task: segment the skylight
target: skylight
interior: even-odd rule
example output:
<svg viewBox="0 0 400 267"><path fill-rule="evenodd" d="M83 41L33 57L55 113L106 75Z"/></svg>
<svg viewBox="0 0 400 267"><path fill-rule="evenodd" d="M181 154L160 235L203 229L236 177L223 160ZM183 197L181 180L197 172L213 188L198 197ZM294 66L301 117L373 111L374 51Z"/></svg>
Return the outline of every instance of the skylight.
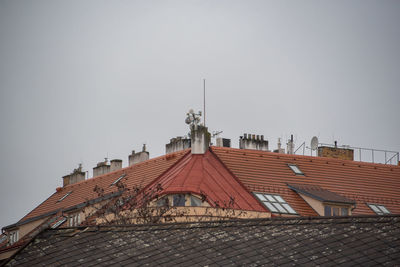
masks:
<svg viewBox="0 0 400 267"><path fill-rule="evenodd" d="M368 204L368 205L376 214L381 215L389 214L391 213L385 206L378 204Z"/></svg>
<svg viewBox="0 0 400 267"><path fill-rule="evenodd" d="M64 218L63 218L60 220L51 227L52 229L56 229L57 228L68 219Z"/></svg>
<svg viewBox="0 0 400 267"><path fill-rule="evenodd" d="M122 174L119 178L114 181L110 186L112 186L116 184L123 178L127 175L126 174Z"/></svg>
<svg viewBox="0 0 400 267"><path fill-rule="evenodd" d="M304 175L304 173L300 170L298 166L293 164L288 164L288 165L293 172L297 175Z"/></svg>
<svg viewBox="0 0 400 267"><path fill-rule="evenodd" d="M70 191L67 193L56 202L60 202L70 195L72 192L73 191Z"/></svg>
<svg viewBox="0 0 400 267"><path fill-rule="evenodd" d="M273 213L293 214L297 214L295 210L280 196L278 195L255 193L255 196Z"/></svg>

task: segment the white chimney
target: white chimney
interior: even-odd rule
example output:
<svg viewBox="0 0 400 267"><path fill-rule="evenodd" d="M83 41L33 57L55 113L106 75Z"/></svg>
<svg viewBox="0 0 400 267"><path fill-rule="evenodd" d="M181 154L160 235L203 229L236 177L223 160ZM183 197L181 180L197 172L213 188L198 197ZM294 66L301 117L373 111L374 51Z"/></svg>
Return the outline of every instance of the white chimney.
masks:
<svg viewBox="0 0 400 267"><path fill-rule="evenodd" d="M149 152L146 151L146 146L147 145L143 144L143 147L141 152L135 153L135 151L133 150L131 155L129 155L129 166L131 166L134 164L139 163L145 161L149 159Z"/></svg>
<svg viewBox="0 0 400 267"><path fill-rule="evenodd" d="M194 154L204 154L209 148L209 147L211 136L209 132L207 127L200 125L191 125L191 153Z"/></svg>
<svg viewBox="0 0 400 267"><path fill-rule="evenodd" d="M269 151L268 148L268 141L266 140L264 140L264 136L263 135L245 134L242 136L240 136L239 143L239 148L242 149L252 149L256 150Z"/></svg>

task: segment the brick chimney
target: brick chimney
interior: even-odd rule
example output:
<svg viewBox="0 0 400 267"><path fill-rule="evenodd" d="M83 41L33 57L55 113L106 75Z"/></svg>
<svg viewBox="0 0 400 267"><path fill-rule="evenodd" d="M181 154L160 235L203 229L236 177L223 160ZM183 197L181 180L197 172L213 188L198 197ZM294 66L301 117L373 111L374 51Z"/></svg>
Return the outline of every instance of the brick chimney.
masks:
<svg viewBox="0 0 400 267"><path fill-rule="evenodd" d="M166 144L166 154L172 153L174 152L183 150L191 147L191 139L181 137L178 137L170 139L170 143L168 144Z"/></svg>
<svg viewBox="0 0 400 267"><path fill-rule="evenodd" d="M104 162L99 162L96 167L93 168L93 177L96 177L110 172L110 165L108 165L108 161L106 158Z"/></svg>
<svg viewBox="0 0 400 267"><path fill-rule="evenodd" d="M335 141L335 143L334 147L326 146L324 146L318 147L318 156L321 157L335 158L339 159L348 160L354 160L354 150L349 148L338 148L337 145L337 141Z"/></svg>
<svg viewBox="0 0 400 267"><path fill-rule="evenodd" d="M192 126L191 124L191 153L194 154L204 154L209 148L211 136L209 132L207 127L200 125L193 124Z"/></svg>
<svg viewBox="0 0 400 267"><path fill-rule="evenodd" d="M80 163L79 166L76 170L75 168L72 173L64 176L62 177L63 179L63 187L68 186L66 185L72 184L85 180L85 172L82 171L82 166Z"/></svg>
<svg viewBox="0 0 400 267"><path fill-rule="evenodd" d="M252 149L256 150L269 151L268 148L268 141L266 140L264 140L264 136L263 135L245 134L242 136L240 136L239 143L239 148L242 149Z"/></svg>
<svg viewBox="0 0 400 267"><path fill-rule="evenodd" d="M144 144L141 152L135 153L135 151L133 150L131 155L129 155L129 166L131 166L134 164L139 163L145 161L149 159L149 152L146 151L146 145Z"/></svg>
<svg viewBox="0 0 400 267"><path fill-rule="evenodd" d="M122 160L120 159L114 159L110 161L110 172L112 172L118 170L122 168Z"/></svg>

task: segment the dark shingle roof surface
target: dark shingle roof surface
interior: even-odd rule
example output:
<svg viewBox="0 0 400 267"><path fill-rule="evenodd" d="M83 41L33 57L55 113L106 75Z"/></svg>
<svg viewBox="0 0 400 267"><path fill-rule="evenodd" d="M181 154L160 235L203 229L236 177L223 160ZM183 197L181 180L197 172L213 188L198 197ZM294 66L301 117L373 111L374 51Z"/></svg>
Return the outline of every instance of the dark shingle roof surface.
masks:
<svg viewBox="0 0 400 267"><path fill-rule="evenodd" d="M244 265L248 266L269 265L275 266L304 265L309 266L322 265L327 266L348 265L382 265L392 266L400 264L400 216L370 216L366 217L304 218L269 219L175 224L124 226L112 226L47 230L38 235L30 244L18 253L8 264L9 266L58 265L74 266L79 265L89 266L106 265L123 266L127 265L136 266L207 266Z"/></svg>
<svg viewBox="0 0 400 267"><path fill-rule="evenodd" d="M355 201L344 197L340 195L325 189L317 185L311 185L295 184L291 183L293 184L288 184L288 187L299 193L304 194L313 198L324 202L343 203L349 204L353 204L356 202Z"/></svg>

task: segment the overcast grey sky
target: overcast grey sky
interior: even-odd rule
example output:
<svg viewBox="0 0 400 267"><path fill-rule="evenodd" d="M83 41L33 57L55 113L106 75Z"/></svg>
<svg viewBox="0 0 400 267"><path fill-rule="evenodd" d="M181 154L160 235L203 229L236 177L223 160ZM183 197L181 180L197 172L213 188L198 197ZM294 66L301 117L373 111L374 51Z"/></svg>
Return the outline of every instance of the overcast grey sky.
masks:
<svg viewBox="0 0 400 267"><path fill-rule="evenodd" d="M91 171L95 164L106 157L123 159L126 167L128 154L146 143L152 157L164 155L166 143L173 137L186 134L185 113L191 108L202 109L202 78L207 78L207 123L211 131L221 130L224 137L231 138L234 147L238 147L238 137L244 133L263 134L270 142L270 149L276 148L277 137L288 138L293 132L297 146L317 135L321 142L331 143L335 140L342 144L400 151L400 89L400 1L122 1L0 1L0 215L0 227L14 223L53 193L62 183L61 177L71 172L81 161L85 170Z"/></svg>

